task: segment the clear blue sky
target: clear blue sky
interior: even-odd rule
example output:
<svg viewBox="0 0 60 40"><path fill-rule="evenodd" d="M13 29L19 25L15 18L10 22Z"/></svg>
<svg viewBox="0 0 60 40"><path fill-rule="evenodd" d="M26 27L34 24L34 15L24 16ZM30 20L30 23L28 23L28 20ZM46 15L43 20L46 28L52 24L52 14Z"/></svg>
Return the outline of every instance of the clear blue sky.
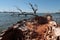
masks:
<svg viewBox="0 0 60 40"><path fill-rule="evenodd" d="M29 2L33 4L37 4L38 6L38 12L56 12L60 10L60 0L0 0L0 11L6 11L4 10L8 11L17 11L15 7L16 6L23 10L23 11L27 11L28 12L33 11L29 8L31 8L28 3L29 3ZM12 9L13 9L14 10L12 10Z"/></svg>

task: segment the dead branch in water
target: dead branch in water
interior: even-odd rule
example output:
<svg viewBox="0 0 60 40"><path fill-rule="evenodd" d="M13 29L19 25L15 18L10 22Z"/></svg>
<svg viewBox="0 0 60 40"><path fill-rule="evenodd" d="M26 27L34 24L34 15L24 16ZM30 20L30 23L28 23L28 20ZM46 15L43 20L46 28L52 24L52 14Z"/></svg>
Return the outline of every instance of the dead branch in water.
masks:
<svg viewBox="0 0 60 40"><path fill-rule="evenodd" d="M16 9L20 11L22 14L22 10L20 8L16 7Z"/></svg>
<svg viewBox="0 0 60 40"><path fill-rule="evenodd" d="M38 7L35 3L35 8L30 2L29 4L31 7L35 15L37 11L38 9Z"/></svg>

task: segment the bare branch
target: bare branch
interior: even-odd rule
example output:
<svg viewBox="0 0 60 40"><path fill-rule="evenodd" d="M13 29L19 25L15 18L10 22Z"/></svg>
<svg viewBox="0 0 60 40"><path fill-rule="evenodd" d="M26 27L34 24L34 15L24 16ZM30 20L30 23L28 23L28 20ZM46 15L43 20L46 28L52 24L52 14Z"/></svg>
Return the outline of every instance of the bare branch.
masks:
<svg viewBox="0 0 60 40"><path fill-rule="evenodd" d="M38 9L38 7L35 3L34 7L30 2L29 4L31 7L35 15L37 11Z"/></svg>
<svg viewBox="0 0 60 40"><path fill-rule="evenodd" d="M35 10L32 4L30 2L29 4L34 12L34 10Z"/></svg>
<svg viewBox="0 0 60 40"><path fill-rule="evenodd" d="M20 8L16 7L18 11L19 10L22 14L22 10Z"/></svg>

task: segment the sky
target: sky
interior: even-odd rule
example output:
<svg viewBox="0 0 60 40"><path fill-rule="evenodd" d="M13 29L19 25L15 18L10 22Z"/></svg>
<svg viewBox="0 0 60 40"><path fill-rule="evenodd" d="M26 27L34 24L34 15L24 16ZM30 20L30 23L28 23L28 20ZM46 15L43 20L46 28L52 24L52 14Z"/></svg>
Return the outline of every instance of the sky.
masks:
<svg viewBox="0 0 60 40"><path fill-rule="evenodd" d="M52 12L56 12L60 11L60 0L0 0L0 11L19 11L15 8L17 7L23 10L24 11L28 12L32 12L32 10L29 4L30 3L34 4L32 5L37 4L38 6L38 11L37 12L41 13Z"/></svg>

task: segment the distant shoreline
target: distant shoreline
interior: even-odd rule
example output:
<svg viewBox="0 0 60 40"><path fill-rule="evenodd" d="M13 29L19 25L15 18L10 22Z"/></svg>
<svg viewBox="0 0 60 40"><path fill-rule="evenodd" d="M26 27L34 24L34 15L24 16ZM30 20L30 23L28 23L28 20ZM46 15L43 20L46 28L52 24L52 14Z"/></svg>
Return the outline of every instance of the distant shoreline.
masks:
<svg viewBox="0 0 60 40"><path fill-rule="evenodd" d="M1 13L21 13L19 12L0 12ZM24 12L27 13L34 13L32 12ZM58 14L60 14L60 12L55 12ZM50 13L44 13L47 14L52 14Z"/></svg>

